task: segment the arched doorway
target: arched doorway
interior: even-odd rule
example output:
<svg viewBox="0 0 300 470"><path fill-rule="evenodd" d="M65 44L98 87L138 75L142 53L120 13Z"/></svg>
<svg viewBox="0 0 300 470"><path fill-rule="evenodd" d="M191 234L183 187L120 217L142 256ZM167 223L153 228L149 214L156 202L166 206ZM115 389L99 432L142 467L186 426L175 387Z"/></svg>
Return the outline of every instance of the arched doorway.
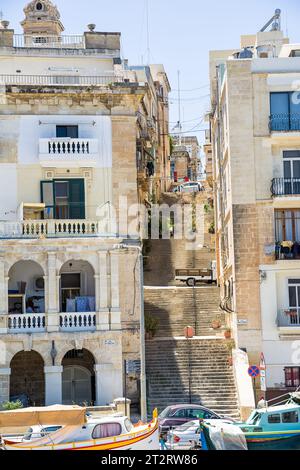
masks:
<svg viewBox="0 0 300 470"><path fill-rule="evenodd" d="M95 374L94 369L95 361L93 356L87 349L77 350L74 349L68 352L64 357L62 363L63 368L62 383L62 402L66 405L74 404L83 405L83 404L92 405L95 403Z"/></svg>
<svg viewBox="0 0 300 470"><path fill-rule="evenodd" d="M42 357L36 351L21 351L15 355L11 361L10 368L11 368L10 385L10 400L15 401L20 399L24 405L35 406L43 406L45 403L45 391L44 368L44 362Z"/></svg>

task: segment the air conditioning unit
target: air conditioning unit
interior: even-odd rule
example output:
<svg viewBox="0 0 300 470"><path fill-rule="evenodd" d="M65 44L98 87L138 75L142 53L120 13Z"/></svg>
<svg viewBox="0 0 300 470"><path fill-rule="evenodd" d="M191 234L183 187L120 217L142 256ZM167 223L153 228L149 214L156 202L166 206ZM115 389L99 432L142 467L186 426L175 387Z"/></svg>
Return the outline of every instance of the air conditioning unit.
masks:
<svg viewBox="0 0 300 470"><path fill-rule="evenodd" d="M44 284L44 279L43 277L39 277L37 278L36 278L34 283L35 287L35 290L38 291L43 291L45 287Z"/></svg>

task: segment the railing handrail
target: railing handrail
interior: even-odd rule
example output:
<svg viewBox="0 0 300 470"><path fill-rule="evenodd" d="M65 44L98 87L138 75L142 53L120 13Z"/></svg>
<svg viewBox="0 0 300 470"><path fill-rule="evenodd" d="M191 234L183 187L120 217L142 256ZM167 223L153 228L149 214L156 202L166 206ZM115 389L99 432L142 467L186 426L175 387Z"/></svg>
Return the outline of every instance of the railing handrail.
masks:
<svg viewBox="0 0 300 470"><path fill-rule="evenodd" d="M85 49L85 36L81 34L82 35L52 35L46 34L40 33L42 34L14 34L13 40L13 44L15 48L34 48L38 47L51 48L74 48Z"/></svg>
<svg viewBox="0 0 300 470"><path fill-rule="evenodd" d="M300 113L271 113L269 117L269 125L270 131L276 131L280 132L289 131L300 131Z"/></svg>
<svg viewBox="0 0 300 470"><path fill-rule="evenodd" d="M272 179L271 184L271 190L272 196L298 195L300 195L300 178L293 178L277 177Z"/></svg>
<svg viewBox="0 0 300 470"><path fill-rule="evenodd" d="M98 219L45 219L33 220L11 221L0 221L0 239L19 238L29 238L74 237L92 237L107 236L105 237L118 236L114 229L114 221L100 218ZM80 205L76 202L76 206Z"/></svg>
<svg viewBox="0 0 300 470"><path fill-rule="evenodd" d="M118 75L49 75L43 74L45 75L5 74L0 74L0 84L5 85L40 85L53 86L66 85L70 86L91 85L95 86L104 85L108 85L112 83L121 83L125 80L122 76Z"/></svg>
<svg viewBox="0 0 300 470"><path fill-rule="evenodd" d="M281 326L300 327L300 307L288 307L286 308L282 308L278 310L277 318L277 322L279 327Z"/></svg>
<svg viewBox="0 0 300 470"><path fill-rule="evenodd" d="M54 142L58 141L60 142L69 141L67 142L74 141L76 142L81 141L98 141L98 139L90 138L84 138L80 137L76 138L70 137L54 137L50 138L41 138L38 140L43 141L47 141Z"/></svg>

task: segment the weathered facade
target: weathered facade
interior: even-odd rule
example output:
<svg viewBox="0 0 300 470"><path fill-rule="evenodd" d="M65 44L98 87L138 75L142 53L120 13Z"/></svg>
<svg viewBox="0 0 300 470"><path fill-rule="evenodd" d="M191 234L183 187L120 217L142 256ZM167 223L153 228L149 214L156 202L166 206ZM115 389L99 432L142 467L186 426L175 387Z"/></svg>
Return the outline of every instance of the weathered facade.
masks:
<svg viewBox="0 0 300 470"><path fill-rule="evenodd" d="M144 341L142 293L142 257L138 222L127 222L127 210L140 201L137 161L138 113L148 90L147 82L140 83L135 71L130 71L120 58L120 33L96 32L93 24L83 36L62 36L63 27L58 11L49 0L33 1L25 7L24 35L16 35L3 20L0 32L0 186L0 385L0 403L22 395L32 404L77 403L85 402L105 405L124 395L124 360L131 360L141 364L134 373L131 368L126 382L127 394L136 405L141 401L142 413L145 417ZM161 74L168 88L163 69L159 65L156 74ZM164 115L166 129L168 117Z"/></svg>
<svg viewBox="0 0 300 470"><path fill-rule="evenodd" d="M212 51L210 57L211 91L212 95L211 140L213 155L218 270L222 292L222 305L228 312L228 321L233 329L239 347L246 350L251 363L259 365L263 352L266 362L266 382L269 396L299 385L299 363L294 353L295 339L299 336L300 326L297 287L300 277L298 246L299 189L297 185L300 152L299 123L300 110L298 96L294 91L296 81L300 79L299 45L289 45L281 30L274 30L251 36L241 36L241 51Z"/></svg>

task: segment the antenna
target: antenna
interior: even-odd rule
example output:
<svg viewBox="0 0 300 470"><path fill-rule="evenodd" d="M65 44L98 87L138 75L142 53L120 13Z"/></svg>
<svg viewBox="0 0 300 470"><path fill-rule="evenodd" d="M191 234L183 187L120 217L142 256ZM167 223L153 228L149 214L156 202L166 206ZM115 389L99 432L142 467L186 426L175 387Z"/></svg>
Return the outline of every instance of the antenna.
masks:
<svg viewBox="0 0 300 470"><path fill-rule="evenodd" d="M151 64L150 63L150 37L149 20L149 0L146 0L146 13L147 31L147 65Z"/></svg>
<svg viewBox="0 0 300 470"><path fill-rule="evenodd" d="M0 10L0 21L4 20L3 19L3 12L4 11Z"/></svg>
<svg viewBox="0 0 300 470"><path fill-rule="evenodd" d="M276 8L275 13L272 17L263 27L260 31L261 32L262 32L266 31L268 27L272 25L272 31L280 31L281 29L281 10Z"/></svg>

